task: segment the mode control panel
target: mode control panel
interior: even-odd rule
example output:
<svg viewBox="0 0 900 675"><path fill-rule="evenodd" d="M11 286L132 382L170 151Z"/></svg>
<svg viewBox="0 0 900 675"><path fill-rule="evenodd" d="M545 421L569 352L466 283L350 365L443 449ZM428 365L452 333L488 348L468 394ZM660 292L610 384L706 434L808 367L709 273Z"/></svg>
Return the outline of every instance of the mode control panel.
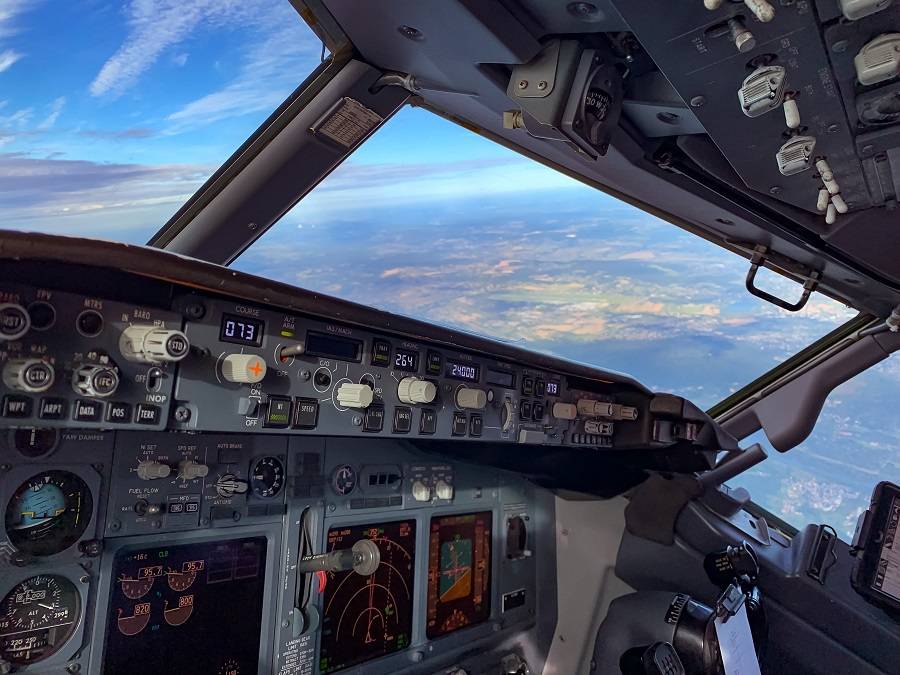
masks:
<svg viewBox="0 0 900 675"><path fill-rule="evenodd" d="M175 364L189 354L189 344L181 328L181 317L172 311L53 290L4 283L0 288L0 422L7 427L51 427L160 429L166 426L171 395L175 380Z"/></svg>

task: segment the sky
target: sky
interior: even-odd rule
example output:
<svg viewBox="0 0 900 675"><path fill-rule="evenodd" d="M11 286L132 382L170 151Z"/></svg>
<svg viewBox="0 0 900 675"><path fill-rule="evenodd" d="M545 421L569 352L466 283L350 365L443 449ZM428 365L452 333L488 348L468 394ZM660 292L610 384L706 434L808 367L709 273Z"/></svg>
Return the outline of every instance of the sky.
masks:
<svg viewBox="0 0 900 675"><path fill-rule="evenodd" d="M237 268L307 288L631 374L653 389L678 393L707 408L854 315L852 310L816 294L804 311L791 315L745 293L746 261L422 110L405 108L234 263ZM145 243L201 184L319 64L321 45L288 3L265 0L162 0L55 2L48 0L0 0L0 203L6 227ZM898 430L883 431L871 403L895 401L899 369L890 361L834 392L812 438L792 452L772 458L742 478L758 502L801 527L806 521L830 522L846 537L877 476L898 478ZM799 291L783 279L761 274L760 284L793 298Z"/></svg>

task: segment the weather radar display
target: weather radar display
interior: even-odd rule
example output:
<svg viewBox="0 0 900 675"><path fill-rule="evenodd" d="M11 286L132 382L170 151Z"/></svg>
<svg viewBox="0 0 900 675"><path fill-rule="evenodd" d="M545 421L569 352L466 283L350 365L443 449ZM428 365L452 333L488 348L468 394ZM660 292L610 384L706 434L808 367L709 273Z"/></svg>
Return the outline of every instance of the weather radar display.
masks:
<svg viewBox="0 0 900 675"><path fill-rule="evenodd" d="M486 620L490 614L490 597L492 512L477 513L437 517L432 518L430 526L427 622L426 634L428 638L434 638Z"/></svg>

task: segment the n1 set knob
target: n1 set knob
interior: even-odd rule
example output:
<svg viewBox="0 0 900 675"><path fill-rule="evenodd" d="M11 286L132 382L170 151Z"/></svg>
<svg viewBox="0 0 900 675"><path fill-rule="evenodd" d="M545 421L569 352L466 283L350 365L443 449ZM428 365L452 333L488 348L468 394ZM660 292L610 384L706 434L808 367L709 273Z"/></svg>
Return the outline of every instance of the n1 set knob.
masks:
<svg viewBox="0 0 900 675"><path fill-rule="evenodd" d="M398 383L398 397L400 401L406 404L427 404L433 402L437 394L437 388L432 382L414 377L405 377Z"/></svg>
<svg viewBox="0 0 900 675"><path fill-rule="evenodd" d="M53 385L55 378L55 373L52 365L39 359L13 359L6 363L3 368L2 379L5 385L11 389L31 393L39 393L47 390Z"/></svg>
<svg viewBox="0 0 900 675"><path fill-rule="evenodd" d="M223 376L228 382L253 384L262 381L265 376L267 371L267 367L265 362L260 356L251 354L229 354L223 361L221 366Z"/></svg>
<svg viewBox="0 0 900 675"><path fill-rule="evenodd" d="M357 384L345 382L338 389L336 396L338 404L343 407L364 409L370 406L374 399L374 391L368 384Z"/></svg>
<svg viewBox="0 0 900 675"><path fill-rule="evenodd" d="M184 480L193 480L197 478L201 478L207 476L209 472L209 468L206 464L199 463L193 460L182 460L179 465L178 478Z"/></svg>
<svg viewBox="0 0 900 675"><path fill-rule="evenodd" d="M24 307L16 303L0 303L0 340L5 340L10 341L17 340L24 336L30 328L31 323L29 314Z"/></svg>
<svg viewBox="0 0 900 675"><path fill-rule="evenodd" d="M485 408L487 401L487 395L482 389L463 387L457 391L456 398L456 403L460 408L465 409L481 410Z"/></svg>
<svg viewBox="0 0 900 675"><path fill-rule="evenodd" d="M119 376L115 369L107 366L92 364L86 364L77 368L73 373L72 385L76 393L87 396L103 398L112 395L117 389L119 382Z"/></svg>
<svg viewBox="0 0 900 675"><path fill-rule="evenodd" d="M122 333L119 340L119 348L122 354L128 361L158 365L181 360L187 355L189 348L189 342L184 333L178 330L167 329L145 325L133 325L125 329Z"/></svg>
<svg viewBox="0 0 900 675"><path fill-rule="evenodd" d="M136 472L138 477L142 480L154 480L168 477L171 473L171 466L154 460L144 460L139 463Z"/></svg>

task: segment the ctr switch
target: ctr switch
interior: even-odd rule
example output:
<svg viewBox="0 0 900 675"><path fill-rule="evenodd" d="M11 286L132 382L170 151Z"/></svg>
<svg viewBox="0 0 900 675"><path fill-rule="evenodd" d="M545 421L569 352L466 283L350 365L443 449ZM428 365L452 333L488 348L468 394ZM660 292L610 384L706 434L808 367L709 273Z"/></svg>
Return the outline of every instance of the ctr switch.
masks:
<svg viewBox="0 0 900 675"><path fill-rule="evenodd" d="M374 399L374 393L372 388L366 384L357 384L345 382L338 389L336 397L338 405L349 408L365 409L371 405Z"/></svg>
<svg viewBox="0 0 900 675"><path fill-rule="evenodd" d="M189 348L189 343L185 334L178 330L174 330L145 325L135 325L127 327L122 333L119 342L119 349L126 360L134 362L160 365L169 362L179 361L187 355Z"/></svg>
<svg viewBox="0 0 900 675"><path fill-rule="evenodd" d="M398 397L400 401L406 404L427 404L434 401L437 393L437 387L431 382L414 377L405 377L398 383Z"/></svg>
<svg viewBox="0 0 900 675"><path fill-rule="evenodd" d="M45 391L53 385L55 379L53 365L38 359L12 359L3 367L2 380L9 388L31 393L37 393Z"/></svg>
<svg viewBox="0 0 900 675"><path fill-rule="evenodd" d="M249 354L230 354L223 359L222 368L222 375L228 382L253 384L258 383L263 380L267 371L267 367L265 362L260 356Z"/></svg>

